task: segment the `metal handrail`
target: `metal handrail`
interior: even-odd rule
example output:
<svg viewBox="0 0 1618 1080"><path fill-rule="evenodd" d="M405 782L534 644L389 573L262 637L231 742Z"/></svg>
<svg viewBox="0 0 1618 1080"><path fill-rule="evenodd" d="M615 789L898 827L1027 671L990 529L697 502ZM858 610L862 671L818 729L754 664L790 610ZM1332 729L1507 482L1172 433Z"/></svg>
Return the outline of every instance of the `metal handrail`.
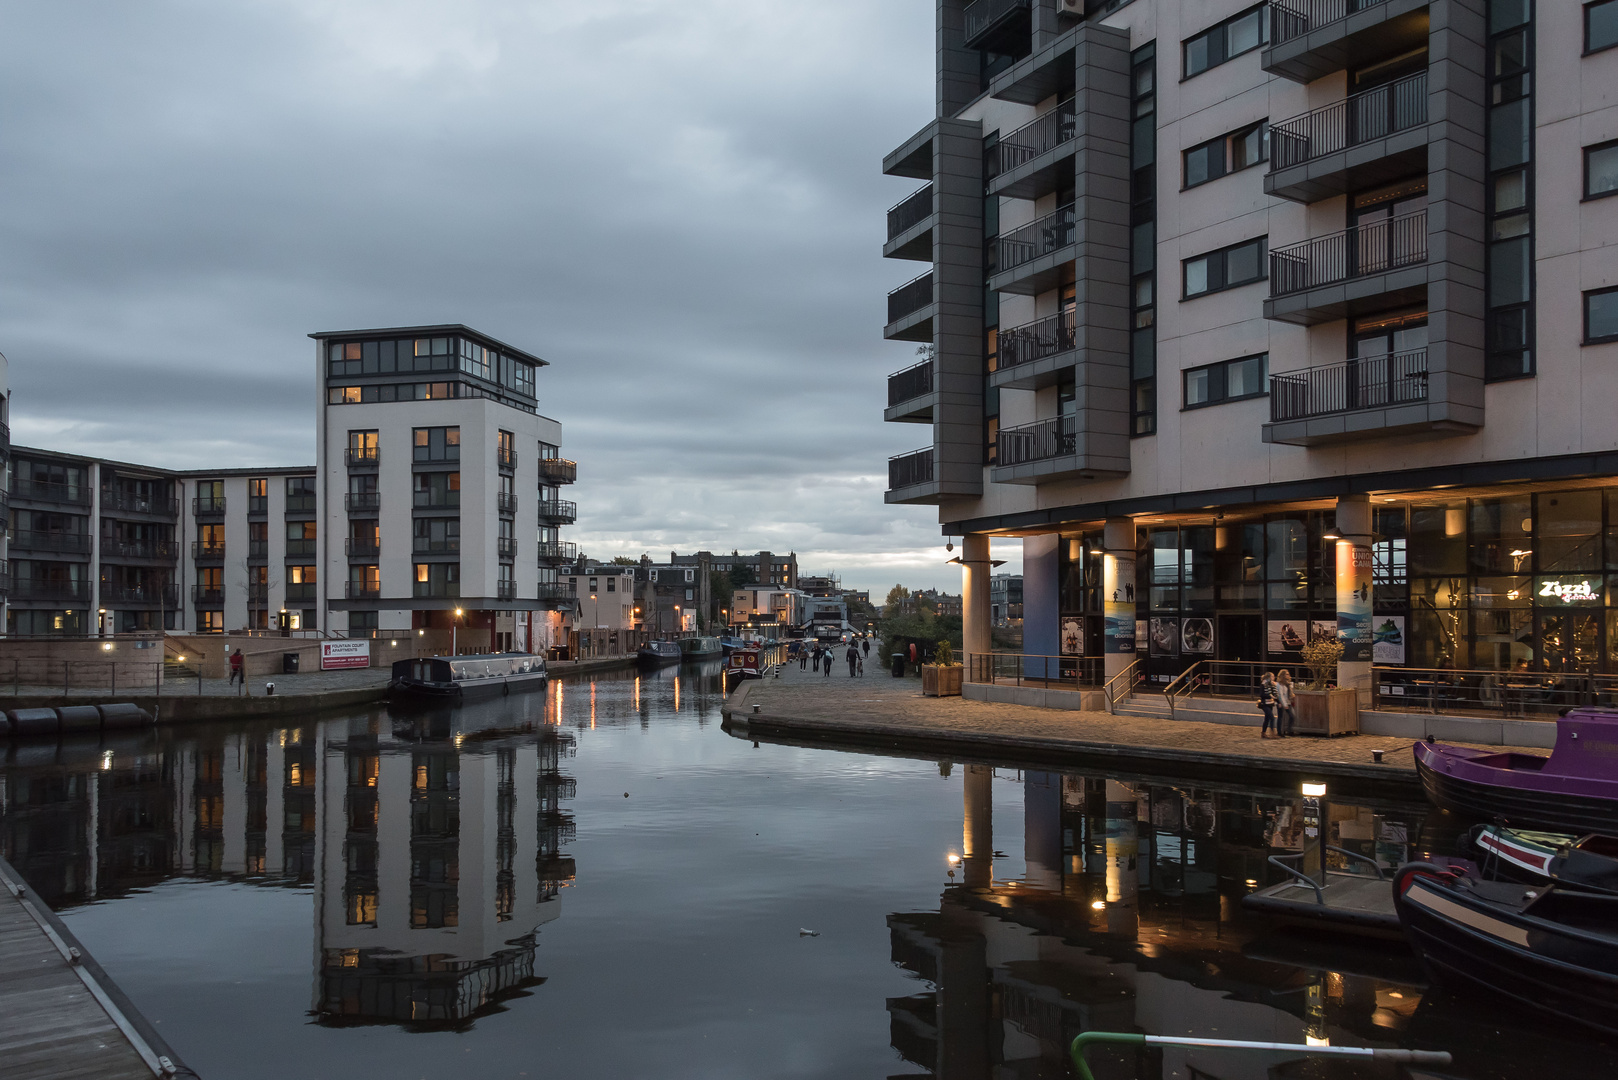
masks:
<svg viewBox="0 0 1618 1080"><path fill-rule="evenodd" d="M1268 857L1267 862L1306 883L1314 890L1317 903L1324 906L1323 890L1319 883L1301 871L1289 865L1283 860L1300 859L1305 855L1304 851L1289 855L1275 855Z"/></svg>
<svg viewBox="0 0 1618 1080"><path fill-rule="evenodd" d="M1008 172L1075 138L1077 113L1074 98L1070 96L1032 121L1001 137L989 155L985 177L991 179L1003 173Z"/></svg>
<svg viewBox="0 0 1618 1080"><path fill-rule="evenodd" d="M893 456L889 460L889 490L895 490L921 483L928 483L933 480L934 472L933 447L928 447L907 453Z"/></svg>
<svg viewBox="0 0 1618 1080"><path fill-rule="evenodd" d="M1004 652L966 653L966 682L995 684L1002 677L1013 678L1020 687L1026 679L1044 684L1072 682L1075 687L1096 687L1101 681L1104 664L1103 657L1050 654L1035 654ZM1031 673L1029 668L1037 668L1041 673ZM1009 671L1001 664L1009 661Z"/></svg>
<svg viewBox="0 0 1618 1080"><path fill-rule="evenodd" d="M1326 850L1339 854L1345 857L1370 864L1375 869L1378 880L1386 880L1383 864L1369 856L1333 845L1326 845Z"/></svg>
<svg viewBox="0 0 1618 1080"><path fill-rule="evenodd" d="M1070 203L1017 228L997 239L998 257L994 272L1002 272L1011 269L1074 243L1076 236L1076 217L1074 204Z"/></svg>
<svg viewBox="0 0 1618 1080"><path fill-rule="evenodd" d="M1031 0L974 0L963 9L964 40L969 43L986 30L994 26L1002 19L1018 9L1028 9L1031 5Z"/></svg>
<svg viewBox="0 0 1618 1080"><path fill-rule="evenodd" d="M1271 19L1270 44L1272 48L1354 14L1384 0L1271 0L1269 7Z"/></svg>
<svg viewBox="0 0 1618 1080"><path fill-rule="evenodd" d="M933 214L933 185L929 182L897 203L887 211L887 240L892 240Z"/></svg>
<svg viewBox="0 0 1618 1080"><path fill-rule="evenodd" d="M1409 76L1356 93L1336 102L1272 124L1270 172L1303 164L1366 142L1425 124L1428 116L1426 91L1427 73L1423 70Z"/></svg>
<svg viewBox="0 0 1618 1080"><path fill-rule="evenodd" d="M1002 467L1062 457L1076 453L1077 416L1065 414L1021 426L1002 429L998 432L997 461Z"/></svg>
<svg viewBox="0 0 1618 1080"><path fill-rule="evenodd" d="M1001 370L1073 350L1076 346L1076 326L1072 313L1059 312L1018 326L1004 329L997 334L997 368Z"/></svg>
<svg viewBox="0 0 1618 1080"><path fill-rule="evenodd" d="M935 296L934 292L933 271L930 269L892 290L888 294L888 322L893 323L933 303Z"/></svg>
<svg viewBox="0 0 1618 1080"><path fill-rule="evenodd" d="M1493 715L1544 721L1553 721L1560 709L1618 704L1618 675L1576 671L1422 668L1398 666L1372 666L1370 696L1372 710L1437 713Z"/></svg>
<svg viewBox="0 0 1618 1080"><path fill-rule="evenodd" d="M1269 252L1270 296L1276 298L1424 263L1428 260L1427 210L1422 209L1394 217L1370 221Z"/></svg>
<svg viewBox="0 0 1618 1080"><path fill-rule="evenodd" d="M1428 350L1423 348L1366 357L1284 373L1271 374L1270 382L1271 421L1276 422L1424 401L1428 398Z"/></svg>
<svg viewBox="0 0 1618 1080"><path fill-rule="evenodd" d="M1176 688L1191 679L1191 689L1184 695L1188 697L1195 691L1196 681L1190 678L1202 667L1204 661L1198 659L1185 669L1171 681L1164 689L1163 693L1168 706L1170 720L1175 719Z"/></svg>
<svg viewBox="0 0 1618 1080"><path fill-rule="evenodd" d="M887 380L888 392L888 406L892 407L932 392L933 388L933 361L929 359L889 375Z"/></svg>
<svg viewBox="0 0 1618 1080"><path fill-rule="evenodd" d="M1126 699L1131 695L1138 678L1141 661L1137 659L1132 661L1120 672L1104 683L1103 689L1109 714L1115 714L1118 701ZM1121 696L1118 692L1117 685L1127 680L1127 689Z"/></svg>

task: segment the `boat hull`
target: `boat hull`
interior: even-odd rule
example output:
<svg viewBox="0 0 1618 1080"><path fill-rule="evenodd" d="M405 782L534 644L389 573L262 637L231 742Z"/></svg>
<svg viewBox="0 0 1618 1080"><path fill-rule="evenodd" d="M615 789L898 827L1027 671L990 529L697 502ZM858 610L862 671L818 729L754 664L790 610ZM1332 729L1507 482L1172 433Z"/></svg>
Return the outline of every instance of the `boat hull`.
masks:
<svg viewBox="0 0 1618 1080"><path fill-rule="evenodd" d="M678 663L683 659L679 654L670 655L646 652L637 652L636 659L637 666L644 669L653 669Z"/></svg>
<svg viewBox="0 0 1618 1080"><path fill-rule="evenodd" d="M1475 819L1490 821L1502 818L1511 825L1577 834L1596 833L1618 834L1618 800L1585 795L1557 793L1471 779L1434 768L1428 759L1431 749L1418 744L1415 755L1417 771L1428 799L1436 806Z"/></svg>
<svg viewBox="0 0 1618 1080"><path fill-rule="evenodd" d="M451 683L426 683L407 679L395 681L390 690L389 697L390 701L442 704L485 699L544 688L549 676L544 672L531 672L498 678Z"/></svg>

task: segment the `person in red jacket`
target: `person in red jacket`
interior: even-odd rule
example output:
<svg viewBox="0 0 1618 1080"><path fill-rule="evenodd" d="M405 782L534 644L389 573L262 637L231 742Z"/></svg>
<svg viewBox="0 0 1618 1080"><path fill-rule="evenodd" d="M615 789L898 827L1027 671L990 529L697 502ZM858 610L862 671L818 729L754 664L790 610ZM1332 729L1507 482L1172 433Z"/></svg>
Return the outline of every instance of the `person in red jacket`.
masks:
<svg viewBox="0 0 1618 1080"><path fill-rule="evenodd" d="M229 658L230 678L230 685L234 686L239 681L245 686L243 663L243 656L239 647Z"/></svg>

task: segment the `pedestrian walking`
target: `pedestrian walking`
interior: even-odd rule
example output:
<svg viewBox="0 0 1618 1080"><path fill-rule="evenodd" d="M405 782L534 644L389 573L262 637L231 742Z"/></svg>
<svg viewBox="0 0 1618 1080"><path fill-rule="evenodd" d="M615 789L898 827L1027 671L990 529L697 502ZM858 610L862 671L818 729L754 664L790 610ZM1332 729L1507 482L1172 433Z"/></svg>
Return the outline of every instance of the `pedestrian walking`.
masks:
<svg viewBox="0 0 1618 1080"><path fill-rule="evenodd" d="M1293 680L1288 669L1282 669L1276 678L1275 693L1278 714L1276 728L1278 735L1286 737L1294 734L1296 716Z"/></svg>
<svg viewBox="0 0 1618 1080"><path fill-rule="evenodd" d="M825 675L829 676L833 667L835 652L831 646L827 646L824 651L823 666Z"/></svg>
<svg viewBox="0 0 1618 1080"><path fill-rule="evenodd" d="M1275 726L1275 678L1273 673L1265 672L1262 676L1258 691L1257 704L1264 714L1263 725L1261 731L1261 738L1268 738L1270 730Z"/></svg>
<svg viewBox="0 0 1618 1080"><path fill-rule="evenodd" d="M868 657L871 647L869 638L868 637L862 640L862 646L863 656Z"/></svg>
<svg viewBox="0 0 1618 1080"><path fill-rule="evenodd" d="M859 677L863 677L865 664L864 661L864 655L861 655L858 659L858 669L857 673Z"/></svg>
<svg viewBox="0 0 1618 1080"><path fill-rule="evenodd" d="M241 651L238 647L229 658L229 685L233 686L240 682L245 686L244 667L244 659Z"/></svg>
<svg viewBox="0 0 1618 1080"><path fill-rule="evenodd" d="M858 648L850 641L845 657L849 671L849 677L855 677L859 656Z"/></svg>
<svg viewBox="0 0 1618 1080"><path fill-rule="evenodd" d="M797 651L800 666L800 670L807 670L809 655L809 649L805 646L800 645Z"/></svg>

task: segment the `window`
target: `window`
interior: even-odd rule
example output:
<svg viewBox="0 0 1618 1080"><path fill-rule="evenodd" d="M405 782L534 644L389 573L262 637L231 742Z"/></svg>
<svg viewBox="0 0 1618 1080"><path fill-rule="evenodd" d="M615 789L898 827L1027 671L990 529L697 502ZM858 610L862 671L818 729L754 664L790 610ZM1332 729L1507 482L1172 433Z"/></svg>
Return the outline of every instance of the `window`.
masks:
<svg viewBox="0 0 1618 1080"><path fill-rule="evenodd" d="M1130 244L1131 304L1130 359L1131 433L1136 436L1155 434L1157 407L1155 342L1155 199L1156 190L1155 65L1155 42L1137 48L1131 55ZM1062 311L1069 311L1069 290L1063 290Z"/></svg>
<svg viewBox="0 0 1618 1080"><path fill-rule="evenodd" d="M414 522L414 550L418 553L441 554L458 553L460 549L460 518L417 518Z"/></svg>
<svg viewBox="0 0 1618 1080"><path fill-rule="evenodd" d="M460 456L460 428L451 427L414 428L414 461L458 461Z"/></svg>
<svg viewBox="0 0 1618 1080"><path fill-rule="evenodd" d="M684 599L687 601L692 601L694 597L694 589L686 589L684 592Z"/></svg>
<svg viewBox="0 0 1618 1080"><path fill-rule="evenodd" d="M1183 298L1188 299L1265 279L1265 257L1266 237L1260 237L1228 248L1185 260L1183 264Z"/></svg>
<svg viewBox="0 0 1618 1080"><path fill-rule="evenodd" d="M684 569L684 581L689 583L694 581L694 571L691 569Z"/></svg>
<svg viewBox="0 0 1618 1080"><path fill-rule="evenodd" d="M415 487L414 506L419 507L458 507L460 503L460 474L456 472L442 473L415 473Z"/></svg>
<svg viewBox="0 0 1618 1080"><path fill-rule="evenodd" d="M1265 18L1265 5L1260 4L1222 22L1183 43L1183 79L1187 79L1265 44L1268 39L1268 24Z"/></svg>
<svg viewBox="0 0 1618 1080"><path fill-rule="evenodd" d="M1584 198L1591 199L1618 194L1618 139L1610 142L1585 148L1584 153Z"/></svg>
<svg viewBox="0 0 1618 1080"><path fill-rule="evenodd" d="M1186 370L1184 374L1184 408L1189 409L1231 401L1261 396L1267 392L1267 353L1251 356Z"/></svg>
<svg viewBox="0 0 1618 1080"><path fill-rule="evenodd" d="M616 592L616 577L608 577L606 580L606 592Z"/></svg>
<svg viewBox="0 0 1618 1080"><path fill-rule="evenodd" d="M287 567L289 582L293 584L317 584L317 567L313 565L293 565Z"/></svg>
<svg viewBox="0 0 1618 1080"><path fill-rule="evenodd" d="M1596 52L1618 45L1618 0L1601 0L1601 2L1587 3L1584 8L1585 24L1585 54Z"/></svg>
<svg viewBox="0 0 1618 1080"><path fill-rule="evenodd" d="M248 493L251 498L263 498L267 497L267 478L250 478L248 481Z"/></svg>
<svg viewBox="0 0 1618 1080"><path fill-rule="evenodd" d="M1584 344L1590 344L1618 341L1618 287L1586 292L1584 296Z"/></svg>
<svg viewBox="0 0 1618 1080"><path fill-rule="evenodd" d="M347 387L329 387L328 392L328 403L333 405L346 404L356 404L361 403L361 388L356 386Z"/></svg>
<svg viewBox="0 0 1618 1080"><path fill-rule="evenodd" d="M1489 4L1488 17L1490 34L1487 58L1486 178L1486 268L1485 379L1493 381L1534 375L1534 316L1532 300L1533 250L1531 207L1535 196L1532 154L1533 112L1531 90L1533 46L1526 2Z"/></svg>
<svg viewBox="0 0 1618 1080"><path fill-rule="evenodd" d="M1266 161L1269 155L1268 145L1269 139L1267 124L1261 122L1191 148L1183 152L1183 188L1191 188Z"/></svg>

